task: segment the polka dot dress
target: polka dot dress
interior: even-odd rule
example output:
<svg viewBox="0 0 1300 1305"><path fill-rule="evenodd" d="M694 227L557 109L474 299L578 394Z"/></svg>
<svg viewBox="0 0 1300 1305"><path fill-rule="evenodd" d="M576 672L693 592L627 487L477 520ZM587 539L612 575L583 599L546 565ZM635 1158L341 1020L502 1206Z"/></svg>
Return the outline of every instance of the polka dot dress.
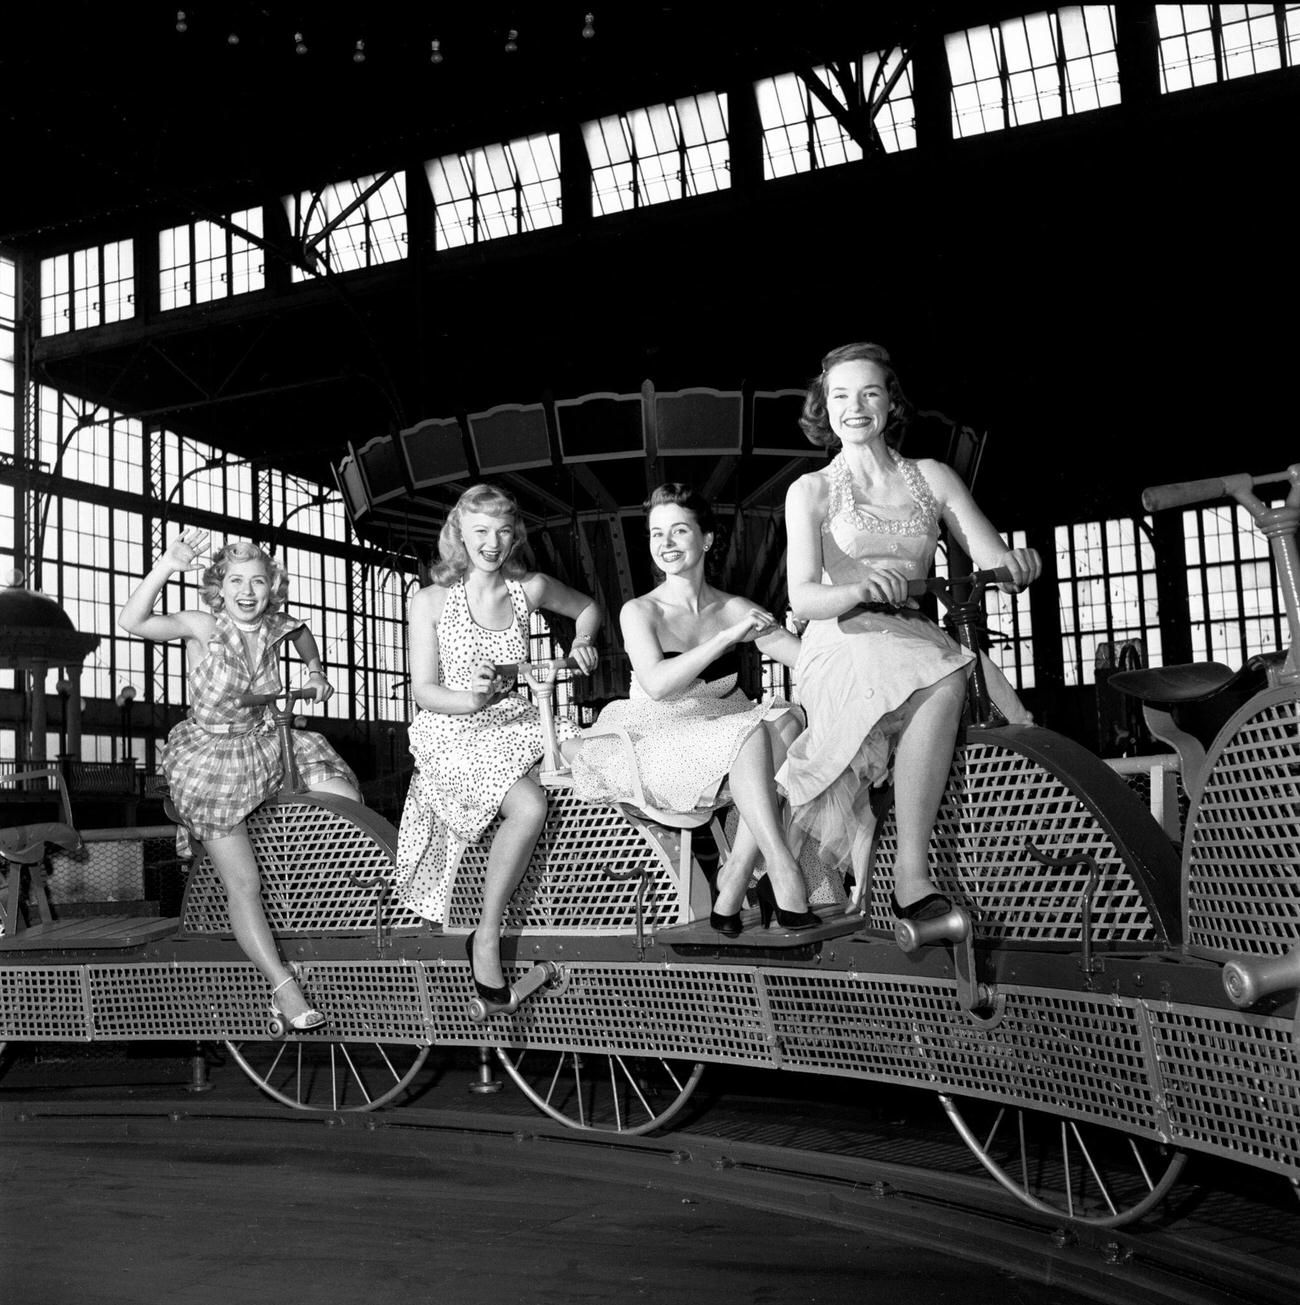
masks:
<svg viewBox="0 0 1300 1305"><path fill-rule="evenodd" d="M458 716L420 710L409 731L410 749L416 765L400 824L396 878L397 899L423 917L441 923L452 881L465 847L478 840L497 812L507 791L539 761L545 748L539 710L519 691L475 713ZM469 690L475 669L482 663L505 664L527 659L529 614L522 584L506 580L515 616L507 628L497 631L477 625L470 612L463 582L458 582L448 592L437 632L442 683L449 688ZM578 730L569 720L556 717L558 739L576 738Z"/></svg>

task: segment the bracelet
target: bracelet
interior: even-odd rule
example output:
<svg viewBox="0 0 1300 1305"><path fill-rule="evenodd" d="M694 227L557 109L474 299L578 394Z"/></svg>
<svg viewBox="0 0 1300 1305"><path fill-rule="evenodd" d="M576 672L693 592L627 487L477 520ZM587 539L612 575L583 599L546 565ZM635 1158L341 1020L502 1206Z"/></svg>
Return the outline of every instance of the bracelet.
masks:
<svg viewBox="0 0 1300 1305"><path fill-rule="evenodd" d="M323 670L318 669L318 670L308 672L308 678L320 678L328 682L328 677Z"/></svg>
<svg viewBox="0 0 1300 1305"><path fill-rule="evenodd" d="M575 647L580 644L592 645L594 641L592 636L588 635L579 635L574 638L572 646Z"/></svg>

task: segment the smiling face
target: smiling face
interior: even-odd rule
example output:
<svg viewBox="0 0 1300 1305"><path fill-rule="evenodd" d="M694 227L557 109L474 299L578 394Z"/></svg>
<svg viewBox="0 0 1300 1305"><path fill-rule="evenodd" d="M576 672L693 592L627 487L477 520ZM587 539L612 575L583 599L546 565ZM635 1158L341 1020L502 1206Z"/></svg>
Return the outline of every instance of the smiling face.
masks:
<svg viewBox="0 0 1300 1305"><path fill-rule="evenodd" d="M667 575L677 574L699 563L713 540L712 533L702 531L695 515L689 508L673 504L653 506L649 514L649 543L652 560Z"/></svg>
<svg viewBox="0 0 1300 1305"><path fill-rule="evenodd" d="M861 444L882 436L892 408L887 373L880 364L867 360L852 360L837 364L827 373L825 381L827 419L831 430L845 445Z"/></svg>
<svg viewBox="0 0 1300 1305"><path fill-rule="evenodd" d="M224 608L234 618L247 624L259 621L267 610L272 596L271 578L264 563L256 559L231 561L221 582L221 595L224 600Z"/></svg>
<svg viewBox="0 0 1300 1305"><path fill-rule="evenodd" d="M517 533L513 518L466 511L460 513L460 528L462 540L472 568L493 573L511 556Z"/></svg>

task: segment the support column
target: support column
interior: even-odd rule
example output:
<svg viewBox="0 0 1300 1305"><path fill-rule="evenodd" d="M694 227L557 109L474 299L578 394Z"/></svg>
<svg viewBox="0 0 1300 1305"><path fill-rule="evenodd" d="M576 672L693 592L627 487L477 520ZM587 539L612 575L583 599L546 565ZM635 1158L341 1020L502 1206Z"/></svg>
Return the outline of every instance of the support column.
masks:
<svg viewBox="0 0 1300 1305"><path fill-rule="evenodd" d="M48 664L40 660L32 663L29 669L31 689L31 709L30 713L31 727L30 757L33 764L38 766L47 760L46 736L47 720L45 685L48 669Z"/></svg>

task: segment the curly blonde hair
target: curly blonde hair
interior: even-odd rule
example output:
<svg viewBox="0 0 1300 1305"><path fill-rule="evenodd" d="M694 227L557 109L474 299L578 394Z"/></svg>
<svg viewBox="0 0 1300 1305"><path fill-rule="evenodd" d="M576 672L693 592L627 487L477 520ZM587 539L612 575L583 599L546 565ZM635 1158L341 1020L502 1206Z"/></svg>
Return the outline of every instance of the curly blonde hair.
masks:
<svg viewBox="0 0 1300 1305"><path fill-rule="evenodd" d="M203 571L200 583L200 597L215 615L225 609L225 601L221 591L226 574L233 563L254 561L262 563L270 582L270 595L266 611L275 613L282 608L288 597L288 576L283 566L256 545L247 541L238 540L228 542L214 555L211 564Z"/></svg>
<svg viewBox="0 0 1300 1305"><path fill-rule="evenodd" d="M476 513L513 522L514 536L510 552L501 564L503 574L516 578L526 573L529 569L524 560L527 531L517 500L507 491L491 484L481 483L466 489L452 509L440 532L438 548L441 560L432 564L431 573L434 583L447 587L464 577L470 566L468 554L464 546L461 529L462 513Z"/></svg>

